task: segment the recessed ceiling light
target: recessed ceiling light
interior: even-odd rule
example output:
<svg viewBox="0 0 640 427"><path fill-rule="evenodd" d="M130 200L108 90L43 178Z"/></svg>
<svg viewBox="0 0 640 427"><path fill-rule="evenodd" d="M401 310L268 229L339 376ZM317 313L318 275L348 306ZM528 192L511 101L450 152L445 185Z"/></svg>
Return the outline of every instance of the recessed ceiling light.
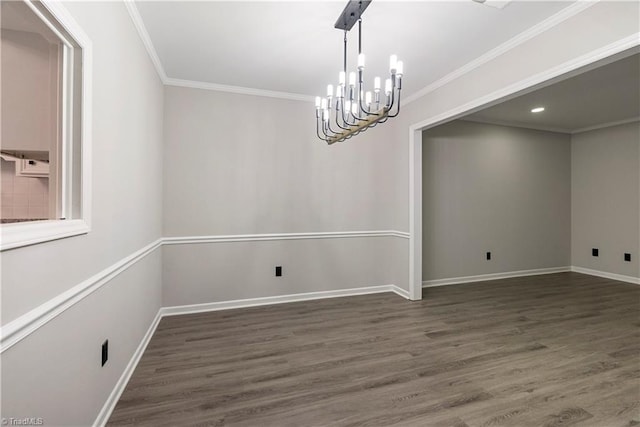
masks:
<svg viewBox="0 0 640 427"><path fill-rule="evenodd" d="M542 112L546 109L543 107L536 107L532 109L531 110L532 113L537 113Z"/></svg>

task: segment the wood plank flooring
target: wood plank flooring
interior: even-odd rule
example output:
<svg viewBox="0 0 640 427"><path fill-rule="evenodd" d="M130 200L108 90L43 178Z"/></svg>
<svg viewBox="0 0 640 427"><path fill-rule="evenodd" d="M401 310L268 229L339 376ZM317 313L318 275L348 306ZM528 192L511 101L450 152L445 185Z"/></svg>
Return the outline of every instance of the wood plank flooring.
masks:
<svg viewBox="0 0 640 427"><path fill-rule="evenodd" d="M409 302L391 293L331 299L163 318L111 417L108 425L189 426L471 426L582 426L615 427L640 425L640 286L574 273L556 274L425 289L423 302Z"/></svg>

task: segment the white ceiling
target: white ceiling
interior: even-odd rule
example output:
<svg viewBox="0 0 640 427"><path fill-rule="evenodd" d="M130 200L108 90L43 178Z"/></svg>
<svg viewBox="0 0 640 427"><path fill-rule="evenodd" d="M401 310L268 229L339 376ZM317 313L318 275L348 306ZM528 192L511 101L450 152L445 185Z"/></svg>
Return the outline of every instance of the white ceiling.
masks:
<svg viewBox="0 0 640 427"><path fill-rule="evenodd" d="M328 83L336 84L338 71L342 68L342 32L332 27L347 2L343 1L226 1L192 2L183 1L137 2L137 8L166 74L170 78L306 95L324 95ZM469 0L457 1L414 1L410 2L374 0L363 15L363 51L367 56L365 79L371 82L376 75L384 76L388 71L388 56L396 53L405 65L403 92L407 97L565 8L574 2L558 1L513 1L500 9ZM350 48L349 63L352 68L356 54L357 32L352 30L349 37Z"/></svg>
<svg viewBox="0 0 640 427"><path fill-rule="evenodd" d="M505 102L465 117L465 120L502 124L513 126L550 130L570 133L601 125L637 119L640 115L640 54L635 54L625 58ZM542 105L546 111L539 113L531 113L531 109Z"/></svg>

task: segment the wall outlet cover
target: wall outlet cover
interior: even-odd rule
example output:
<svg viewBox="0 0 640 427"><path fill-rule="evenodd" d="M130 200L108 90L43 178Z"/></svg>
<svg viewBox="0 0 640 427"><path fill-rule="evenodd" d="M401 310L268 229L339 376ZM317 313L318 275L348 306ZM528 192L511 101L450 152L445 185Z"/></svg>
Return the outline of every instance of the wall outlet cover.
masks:
<svg viewBox="0 0 640 427"><path fill-rule="evenodd" d="M629 262L631 262L631 254L629 253L624 253L624 261Z"/></svg>
<svg viewBox="0 0 640 427"><path fill-rule="evenodd" d="M592 248L592 256L597 257L599 256L599 249L597 248Z"/></svg>

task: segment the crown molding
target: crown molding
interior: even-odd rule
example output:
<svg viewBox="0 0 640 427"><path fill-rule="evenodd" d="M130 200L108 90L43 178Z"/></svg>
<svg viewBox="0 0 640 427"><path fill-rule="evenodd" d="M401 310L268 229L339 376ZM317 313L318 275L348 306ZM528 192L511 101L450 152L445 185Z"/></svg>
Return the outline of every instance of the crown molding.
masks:
<svg viewBox="0 0 640 427"><path fill-rule="evenodd" d="M543 131L558 133L570 134L573 132L569 129L559 128L555 127L540 125L530 124L518 122L513 122L500 120L482 119L478 119L469 117L465 117L459 120L463 121L493 125L519 128Z"/></svg>
<svg viewBox="0 0 640 427"><path fill-rule="evenodd" d="M172 78L165 78L164 85L181 87L207 90L255 96L310 102L314 102L315 97L308 95L284 92L274 91L252 88L197 81Z"/></svg>
<svg viewBox="0 0 640 427"><path fill-rule="evenodd" d="M601 0L585 1L579 0L557 13L535 25L475 59L418 91L406 97L404 101L405 106L411 103L456 79L468 73L524 43L585 10L599 2Z"/></svg>
<svg viewBox="0 0 640 427"><path fill-rule="evenodd" d="M579 0L564 9L477 58L418 91L406 97L403 104L407 105L503 54L525 42L585 10L601 0ZM162 82L166 85L249 95L309 102L313 102L315 97L309 95L292 93L198 81L173 78L168 77L164 69L134 0L124 0L125 5Z"/></svg>
<svg viewBox="0 0 640 427"><path fill-rule="evenodd" d="M133 23L162 82L164 85L209 90L240 94L266 97L308 102L313 102L315 98L309 95L291 93L228 85L198 81L170 78L166 73L134 0L124 0L125 5Z"/></svg>
<svg viewBox="0 0 640 427"><path fill-rule="evenodd" d="M571 134L577 134L590 131L597 130L610 127L627 124L635 122L640 122L640 116L635 117L623 120L615 121L592 126L578 129L572 131Z"/></svg>
<svg viewBox="0 0 640 427"><path fill-rule="evenodd" d="M168 78L155 48L144 23L134 0L124 0L124 3L136 29L143 43L161 81L165 84Z"/></svg>

